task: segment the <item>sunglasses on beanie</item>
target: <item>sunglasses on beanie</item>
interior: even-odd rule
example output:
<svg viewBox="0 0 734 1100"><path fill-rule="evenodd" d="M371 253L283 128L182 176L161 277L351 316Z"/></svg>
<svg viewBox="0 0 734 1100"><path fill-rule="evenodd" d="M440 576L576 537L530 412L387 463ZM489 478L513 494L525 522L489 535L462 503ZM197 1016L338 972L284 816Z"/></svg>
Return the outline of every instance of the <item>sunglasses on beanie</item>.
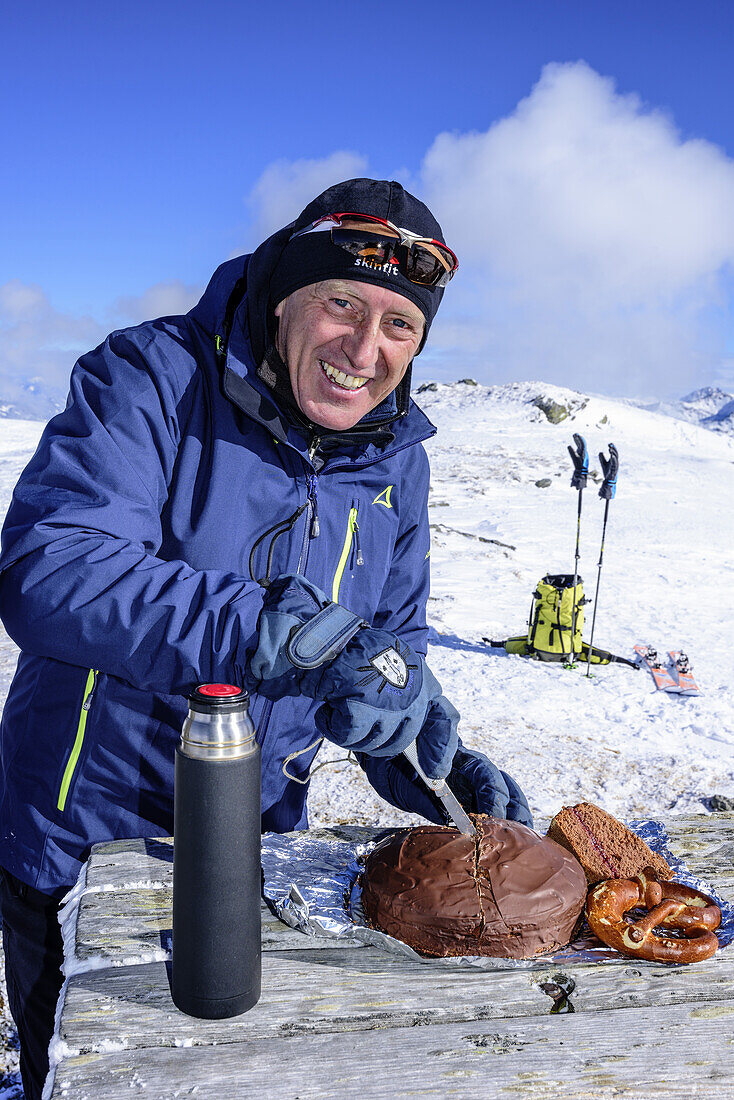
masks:
<svg viewBox="0 0 734 1100"><path fill-rule="evenodd" d="M368 215L353 213L336 213L322 216L310 225L294 233L290 240L315 232L329 231L334 244L371 264L396 263L403 274L413 283L429 287L445 287L458 268L458 258L446 245L432 238L426 238L396 226L392 222ZM389 229L395 236L384 236L383 229ZM351 225L344 226L345 221Z"/></svg>

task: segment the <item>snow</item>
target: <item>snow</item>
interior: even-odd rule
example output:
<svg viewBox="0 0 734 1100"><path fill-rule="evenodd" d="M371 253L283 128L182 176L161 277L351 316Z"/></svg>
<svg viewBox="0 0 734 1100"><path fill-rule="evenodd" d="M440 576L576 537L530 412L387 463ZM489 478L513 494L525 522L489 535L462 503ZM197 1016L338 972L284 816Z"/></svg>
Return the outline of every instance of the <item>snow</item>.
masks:
<svg viewBox="0 0 734 1100"><path fill-rule="evenodd" d="M711 794L734 795L734 693L728 629L734 605L734 437L700 423L731 396L708 388L686 396L679 414L539 383L514 383L490 388L459 382L422 389L416 399L440 430L427 445L431 461L432 593L429 603L430 664L462 716L460 732L465 743L484 752L519 781L541 823L566 804L586 797L622 818L669 812L705 812ZM595 634L595 644L629 658L636 641L687 652L702 690L698 698L657 694L649 674L614 665L569 671L489 649L482 639L523 633L534 585L546 573L572 571L578 494L570 487L571 464L566 451L574 431L586 436L592 475L601 469L595 455L613 440L620 452L619 488L610 505ZM381 802L352 763L343 760L315 770L309 802L312 823L386 824L412 819ZM38 421L0 420L0 501L5 509L20 471L32 455L43 427ZM581 569L587 595L594 596L604 507L591 480L582 498ZM7 691L18 651L0 628L0 696ZM550 423L540 406L553 402L572 411L562 423ZM343 752L324 744L318 762L338 761Z"/></svg>
<svg viewBox="0 0 734 1100"><path fill-rule="evenodd" d="M429 663L462 716L459 733L466 744L484 752L521 783L540 828L564 805L586 799L625 819L670 813L707 812L710 795L734 796L734 682L729 631L734 605L734 433L712 429L713 409L732 399L730 394L697 391L677 407L652 408L537 383L518 383L488 388L465 381L423 390L416 398L440 431L427 445L431 460L432 592L429 603ZM482 640L524 633L532 591L543 574L573 571L578 494L570 488L571 465L566 449L575 431L587 438L592 474L598 476L597 452L613 441L621 452L618 491L610 505L594 643L628 658L636 641L688 652L701 693L697 698L657 693L649 673L615 665L571 670L507 655ZM337 746L323 745L308 798L312 825L351 823L383 825L419 821L384 804ZM43 423L0 418L0 504L4 513L20 472L35 451ZM580 569L589 597L596 586L603 508L591 479L583 498ZM18 650L0 627L0 697L5 699ZM551 424L540 406L554 402L572 410L563 422ZM72 935L77 898L72 890L64 933ZM0 1096L20 1095L8 1077L10 1091L0 1088ZM66 963L66 981L75 970L73 954Z"/></svg>
<svg viewBox="0 0 734 1100"><path fill-rule="evenodd" d="M531 382L492 387L456 383L418 393L417 400L440 430L427 447L431 459L432 593L429 603L430 642L428 661L461 715L460 734L466 744L484 752L520 782L541 825L564 805L587 798L623 819L665 813L705 812L711 794L734 795L734 677L727 629L734 609L734 439L694 423L618 401ZM566 449L575 431L587 438L592 472L601 470L595 456L613 441L621 452L618 491L610 505L594 640L597 645L631 659L636 641L687 652L702 690L699 698L658 694L648 673L614 665L569 671L488 648L482 640L524 633L534 585L545 573L573 572L578 494L570 487L571 464ZM309 800L312 825L345 821L386 824L414 820L388 808L371 790L356 767L343 763L316 772ZM591 480L583 496L580 569L587 595L594 596L604 507ZM572 415L552 425L534 400L572 406ZM319 760L344 754L324 745ZM546 477L552 481L547 489L534 484ZM584 637L589 638L591 605ZM478 540L497 539L505 547Z"/></svg>

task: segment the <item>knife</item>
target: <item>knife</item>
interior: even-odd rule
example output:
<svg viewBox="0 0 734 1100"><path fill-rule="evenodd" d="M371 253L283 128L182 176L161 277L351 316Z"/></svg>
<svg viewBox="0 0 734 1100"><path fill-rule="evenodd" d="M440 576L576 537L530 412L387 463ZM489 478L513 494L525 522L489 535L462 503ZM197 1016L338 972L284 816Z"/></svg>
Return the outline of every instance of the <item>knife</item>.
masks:
<svg viewBox="0 0 734 1100"><path fill-rule="evenodd" d="M427 786L442 802L451 819L461 833L468 835L476 834L476 830L468 816L444 779L432 779L425 774L418 762L416 741L414 741L403 750L403 754L415 769L420 777Z"/></svg>

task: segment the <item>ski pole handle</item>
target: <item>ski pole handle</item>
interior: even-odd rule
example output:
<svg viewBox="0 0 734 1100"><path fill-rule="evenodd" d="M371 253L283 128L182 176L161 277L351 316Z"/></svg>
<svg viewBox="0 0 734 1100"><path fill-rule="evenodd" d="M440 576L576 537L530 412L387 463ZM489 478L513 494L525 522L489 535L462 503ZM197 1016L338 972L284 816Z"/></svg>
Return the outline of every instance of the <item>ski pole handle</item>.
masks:
<svg viewBox="0 0 734 1100"><path fill-rule="evenodd" d="M616 490L616 483L619 464L619 455L616 447L613 443L609 443L609 459L606 459L603 452L599 452L599 458L605 478L599 491L599 496L603 499L610 500L614 498Z"/></svg>
<svg viewBox="0 0 734 1100"><path fill-rule="evenodd" d="M574 466L574 473L571 480L571 486L579 491L583 490L586 486L588 474L588 453L585 440L581 435L574 433L573 438L576 447L575 451L569 444L568 451Z"/></svg>

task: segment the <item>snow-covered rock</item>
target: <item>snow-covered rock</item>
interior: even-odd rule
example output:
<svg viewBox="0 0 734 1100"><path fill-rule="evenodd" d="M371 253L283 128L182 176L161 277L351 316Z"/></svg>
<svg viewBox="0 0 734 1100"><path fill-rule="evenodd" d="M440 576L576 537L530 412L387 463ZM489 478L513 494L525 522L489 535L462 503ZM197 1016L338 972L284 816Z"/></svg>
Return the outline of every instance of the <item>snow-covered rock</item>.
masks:
<svg viewBox="0 0 734 1100"><path fill-rule="evenodd" d="M734 394L713 386L706 386L691 392L678 401L635 403L651 411L655 411L700 425L711 430L734 434Z"/></svg>

